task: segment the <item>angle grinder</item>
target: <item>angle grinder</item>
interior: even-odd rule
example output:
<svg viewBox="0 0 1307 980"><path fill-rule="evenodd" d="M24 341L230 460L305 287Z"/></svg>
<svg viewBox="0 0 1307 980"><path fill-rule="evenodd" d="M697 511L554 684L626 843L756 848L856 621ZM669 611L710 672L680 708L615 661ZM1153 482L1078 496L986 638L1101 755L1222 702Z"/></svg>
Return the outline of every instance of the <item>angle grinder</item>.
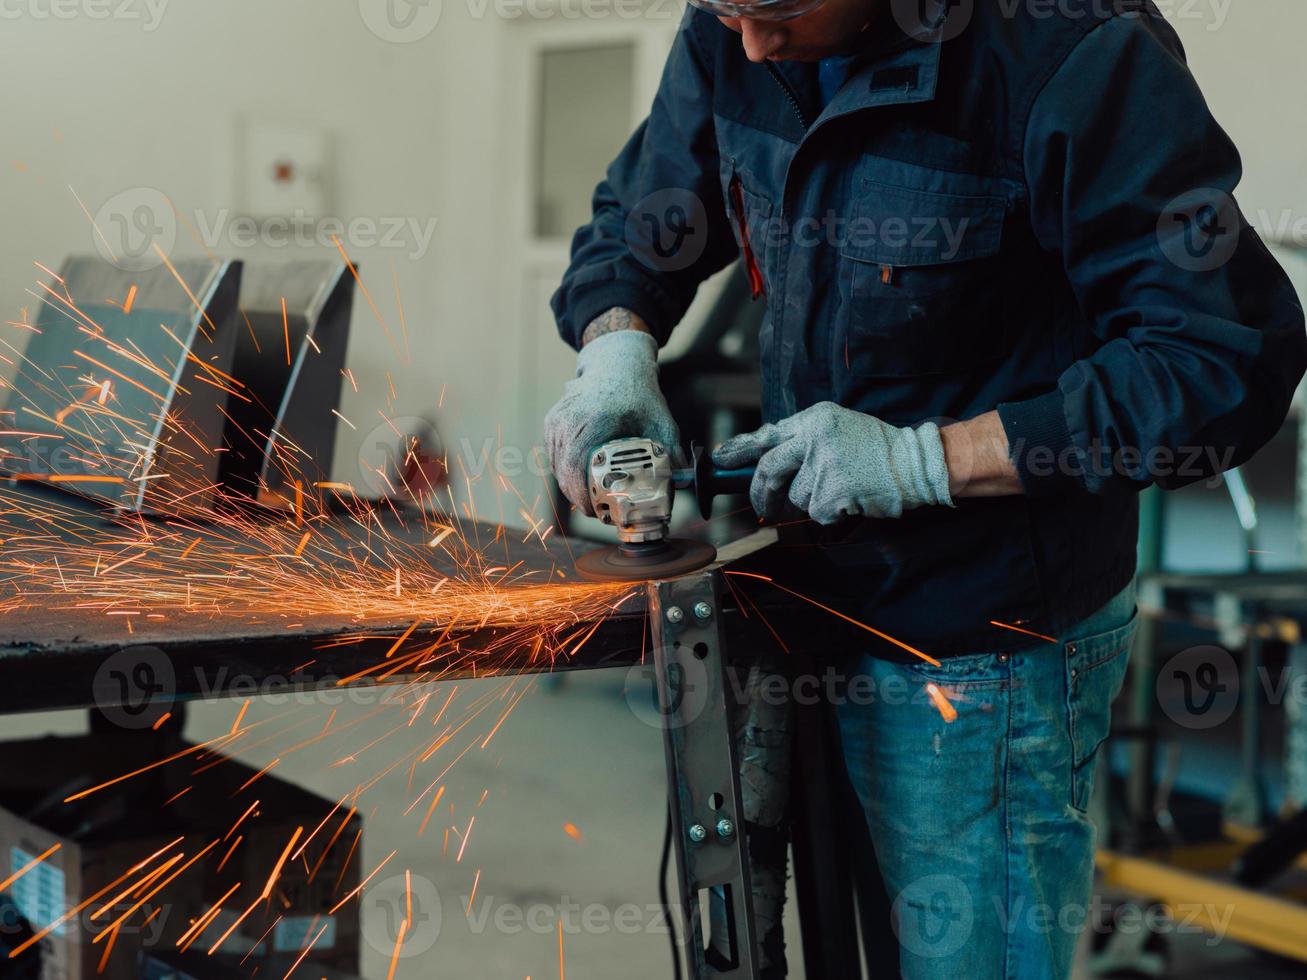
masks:
<svg viewBox="0 0 1307 980"><path fill-rule="evenodd" d="M602 445L592 453L589 464L589 490L595 514L602 522L617 528L619 543L586 552L575 561L578 572L585 579L627 581L668 578L692 572L713 562L717 550L707 543L669 536L673 500L677 489L693 489L702 518L708 519L715 495L748 492L754 469L723 470L712 467L710 454L699 447L691 447L692 467L675 469L667 448L648 438L625 438Z"/></svg>

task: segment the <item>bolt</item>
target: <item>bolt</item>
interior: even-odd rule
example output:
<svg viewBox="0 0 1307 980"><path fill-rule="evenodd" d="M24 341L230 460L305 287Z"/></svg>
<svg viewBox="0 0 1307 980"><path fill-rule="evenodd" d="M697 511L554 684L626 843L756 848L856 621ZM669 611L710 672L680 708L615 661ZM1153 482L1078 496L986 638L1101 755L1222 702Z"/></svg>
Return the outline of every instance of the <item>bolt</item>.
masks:
<svg viewBox="0 0 1307 980"><path fill-rule="evenodd" d="M719 837L724 840L729 840L734 836L735 830L733 822L727 818L722 818L717 822L716 829Z"/></svg>
<svg viewBox="0 0 1307 980"><path fill-rule="evenodd" d="M700 601L694 607L694 614L700 620L706 620L710 618L712 614L712 608L710 604L704 601Z"/></svg>
<svg viewBox="0 0 1307 980"><path fill-rule="evenodd" d="M659 458L663 456L665 452L664 448L660 445L655 443L652 450L655 457Z"/></svg>
<svg viewBox="0 0 1307 980"><path fill-rule="evenodd" d="M674 624L680 624L684 618L684 611L678 606L671 606L666 611L665 616L668 622Z"/></svg>
<svg viewBox="0 0 1307 980"><path fill-rule="evenodd" d="M701 843L707 838L707 832L705 827L701 824L696 823L688 828L688 835L691 841L695 843Z"/></svg>
<svg viewBox="0 0 1307 980"><path fill-rule="evenodd" d="M594 461L595 464L603 464L606 460L606 454L602 451L595 454Z"/></svg>

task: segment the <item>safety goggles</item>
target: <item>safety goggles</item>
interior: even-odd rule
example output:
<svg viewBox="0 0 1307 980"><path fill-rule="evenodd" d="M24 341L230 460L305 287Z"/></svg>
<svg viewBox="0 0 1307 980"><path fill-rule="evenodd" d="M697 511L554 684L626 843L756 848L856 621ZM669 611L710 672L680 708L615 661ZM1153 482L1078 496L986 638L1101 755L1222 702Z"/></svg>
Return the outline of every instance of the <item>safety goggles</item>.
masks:
<svg viewBox="0 0 1307 980"><path fill-rule="evenodd" d="M804 15L820 7L826 0L752 0L752 2L730 2L730 0L687 0L694 6L720 17L752 19L773 22L787 21Z"/></svg>

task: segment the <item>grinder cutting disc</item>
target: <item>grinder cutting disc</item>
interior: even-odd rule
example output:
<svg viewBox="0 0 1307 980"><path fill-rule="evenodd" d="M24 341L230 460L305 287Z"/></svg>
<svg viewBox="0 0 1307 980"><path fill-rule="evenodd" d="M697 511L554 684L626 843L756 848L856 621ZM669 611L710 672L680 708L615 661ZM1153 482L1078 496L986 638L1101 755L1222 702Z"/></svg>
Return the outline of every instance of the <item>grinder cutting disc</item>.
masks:
<svg viewBox="0 0 1307 980"><path fill-rule="evenodd" d="M594 581L633 581L671 578L703 568L716 558L716 550L712 545L693 540L670 538L653 547L628 548L618 545L602 547L585 553L576 560L576 569L583 578Z"/></svg>

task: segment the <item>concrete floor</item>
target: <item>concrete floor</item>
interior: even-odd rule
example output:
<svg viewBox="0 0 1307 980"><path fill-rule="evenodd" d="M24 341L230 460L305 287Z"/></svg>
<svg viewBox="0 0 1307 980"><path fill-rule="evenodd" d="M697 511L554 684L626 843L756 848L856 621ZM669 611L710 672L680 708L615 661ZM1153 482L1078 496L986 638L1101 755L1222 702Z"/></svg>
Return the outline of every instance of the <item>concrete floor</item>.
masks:
<svg viewBox="0 0 1307 980"><path fill-rule="evenodd" d="M385 979L393 946L404 869L412 871L415 924L395 978L490 977L548 979L559 977L558 922L563 921L563 955L567 980L671 977L668 937L658 909L657 873L664 814L663 752L660 732L641 720L643 691L627 692L622 671L568 676L559 690L535 684L485 749L468 751L443 781L446 791L424 835L416 835L425 804L405 817L410 794L403 765L367 796L362 872L368 873L392 850L399 851L369 888L364 910L362 977L369 980ZM406 727L403 708L378 703L384 696L375 690L336 708L335 726L357 724L349 741L357 748L394 733L353 761L332 767L341 752L289 754L276 768L277 774L334 801L429 739L431 734ZM1200 936L1178 942L1175 977L1302 977L1226 942L1212 950ZM240 702L191 704L186 734L195 741L229 731ZM85 723L78 713L0 719L0 740L48 731L79 731ZM303 731L317 730L331 708L323 704L272 705L255 701L244 722L312 717ZM488 680L462 685L446 715L453 718L489 694L520 690L522 681ZM252 766L263 767L292 739L286 738L239 757ZM475 728L478 745L503 711L496 702L468 730ZM421 770L432 779L461 749L446 748ZM459 831L452 832L444 855L445 827L465 829L473 815L476 822L459 862ZM448 695L448 686L434 688L427 720ZM791 905L787 934L797 938L797 922ZM471 916L467 898L476 879ZM804 977L799 963L791 976Z"/></svg>

